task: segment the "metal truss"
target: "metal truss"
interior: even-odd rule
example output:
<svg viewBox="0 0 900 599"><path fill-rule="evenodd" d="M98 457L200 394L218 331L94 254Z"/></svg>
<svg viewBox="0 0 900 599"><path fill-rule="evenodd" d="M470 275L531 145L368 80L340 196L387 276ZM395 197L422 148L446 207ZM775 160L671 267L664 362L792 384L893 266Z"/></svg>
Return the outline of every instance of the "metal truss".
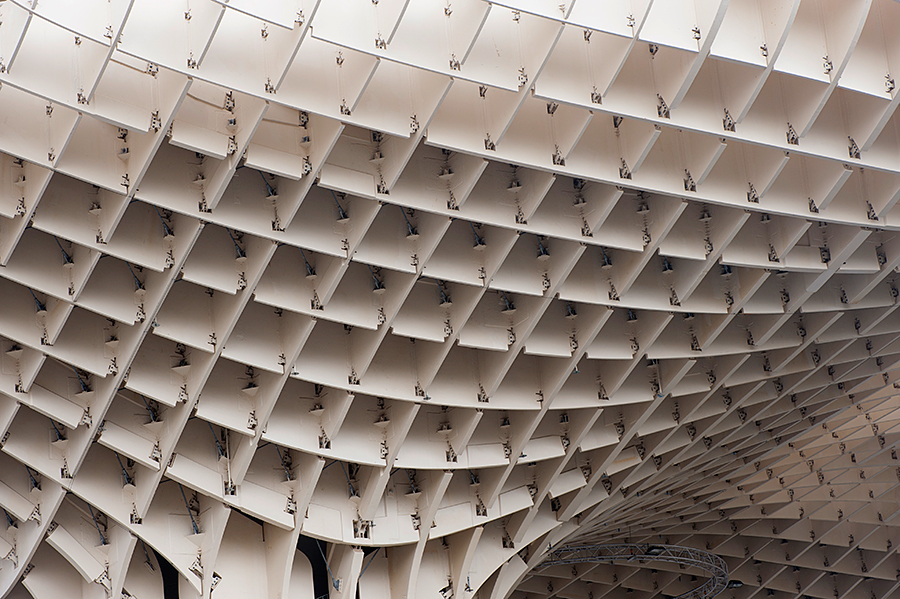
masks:
<svg viewBox="0 0 900 599"><path fill-rule="evenodd" d="M594 562L607 562L611 564L618 562L638 563L653 562L664 562L676 564L680 567L695 567L707 573L708 579L700 586L680 595L675 599L711 599L729 586L728 566L722 558L712 553L688 547L673 545L632 544L586 545L569 545L552 551L539 567L541 569L559 565Z"/></svg>

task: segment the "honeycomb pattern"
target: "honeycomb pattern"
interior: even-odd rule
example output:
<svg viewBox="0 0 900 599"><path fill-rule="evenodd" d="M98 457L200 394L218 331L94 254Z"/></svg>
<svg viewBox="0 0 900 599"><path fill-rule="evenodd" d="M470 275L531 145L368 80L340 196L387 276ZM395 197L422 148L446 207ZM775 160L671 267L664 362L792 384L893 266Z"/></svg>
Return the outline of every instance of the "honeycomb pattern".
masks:
<svg viewBox="0 0 900 599"><path fill-rule="evenodd" d="M8 526L0 530L0 597L180 598L487 599L663 599L698 587L701 573L653 562L539 567L546 554L568 543L663 543L705 549L724 558L735 581L722 597L890 599L900 594L899 388L900 96L894 77L900 61L900 4L894 0L501 0L80 0L0 0L0 501Z"/></svg>

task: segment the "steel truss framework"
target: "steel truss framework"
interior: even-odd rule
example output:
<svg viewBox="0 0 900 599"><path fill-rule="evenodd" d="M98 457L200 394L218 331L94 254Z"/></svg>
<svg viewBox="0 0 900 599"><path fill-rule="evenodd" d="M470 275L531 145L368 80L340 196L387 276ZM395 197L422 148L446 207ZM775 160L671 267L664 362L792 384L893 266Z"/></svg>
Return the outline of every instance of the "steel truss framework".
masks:
<svg viewBox="0 0 900 599"><path fill-rule="evenodd" d="M538 567L549 548L571 543L677 545L715 553L744 586L725 590L725 599L892 599L900 594L900 310L900 65L900 1L885 0L0 0L0 509L0 597L161 599L163 565L174 567L182 599L275 598L390 599L650 599L681 595L697 585L674 564L591 563Z"/></svg>
<svg viewBox="0 0 900 599"><path fill-rule="evenodd" d="M596 562L607 562L612 565L617 562L640 563L664 562L674 564L681 568L695 568L703 572L708 578L702 585L679 595L676 599L711 599L724 590L729 585L728 568L723 559L709 552L682 546L638 544L594 545L568 545L551 551L538 568L542 568L560 565Z"/></svg>

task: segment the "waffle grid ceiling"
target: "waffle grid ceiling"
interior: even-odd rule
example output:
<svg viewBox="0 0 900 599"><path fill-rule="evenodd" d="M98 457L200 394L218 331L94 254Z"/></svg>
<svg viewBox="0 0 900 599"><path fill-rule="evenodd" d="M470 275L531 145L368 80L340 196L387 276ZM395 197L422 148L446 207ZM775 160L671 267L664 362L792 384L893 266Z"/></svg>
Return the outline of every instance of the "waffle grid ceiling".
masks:
<svg viewBox="0 0 900 599"><path fill-rule="evenodd" d="M329 590L333 599L579 599L672 597L695 587L698 573L669 564L578 564L535 569L549 551L566 543L666 543L721 555L739 586L722 597L891 599L900 596L900 462L898 456L900 201L900 3L894 0L339 0L0 0L0 501L8 526L0 530L0 596L162 599L166 562L177 572L181 597L311 598Z"/></svg>

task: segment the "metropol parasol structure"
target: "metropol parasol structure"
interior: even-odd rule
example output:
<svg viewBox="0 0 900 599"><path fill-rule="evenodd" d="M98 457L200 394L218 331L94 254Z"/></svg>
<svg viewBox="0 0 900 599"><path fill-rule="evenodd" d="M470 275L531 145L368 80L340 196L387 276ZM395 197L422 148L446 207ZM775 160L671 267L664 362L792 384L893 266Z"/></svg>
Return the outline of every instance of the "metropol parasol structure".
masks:
<svg viewBox="0 0 900 599"><path fill-rule="evenodd" d="M0 597L15 599L667 599L888 599L900 596L900 88L900 1L882 0L0 0L0 520Z"/></svg>

